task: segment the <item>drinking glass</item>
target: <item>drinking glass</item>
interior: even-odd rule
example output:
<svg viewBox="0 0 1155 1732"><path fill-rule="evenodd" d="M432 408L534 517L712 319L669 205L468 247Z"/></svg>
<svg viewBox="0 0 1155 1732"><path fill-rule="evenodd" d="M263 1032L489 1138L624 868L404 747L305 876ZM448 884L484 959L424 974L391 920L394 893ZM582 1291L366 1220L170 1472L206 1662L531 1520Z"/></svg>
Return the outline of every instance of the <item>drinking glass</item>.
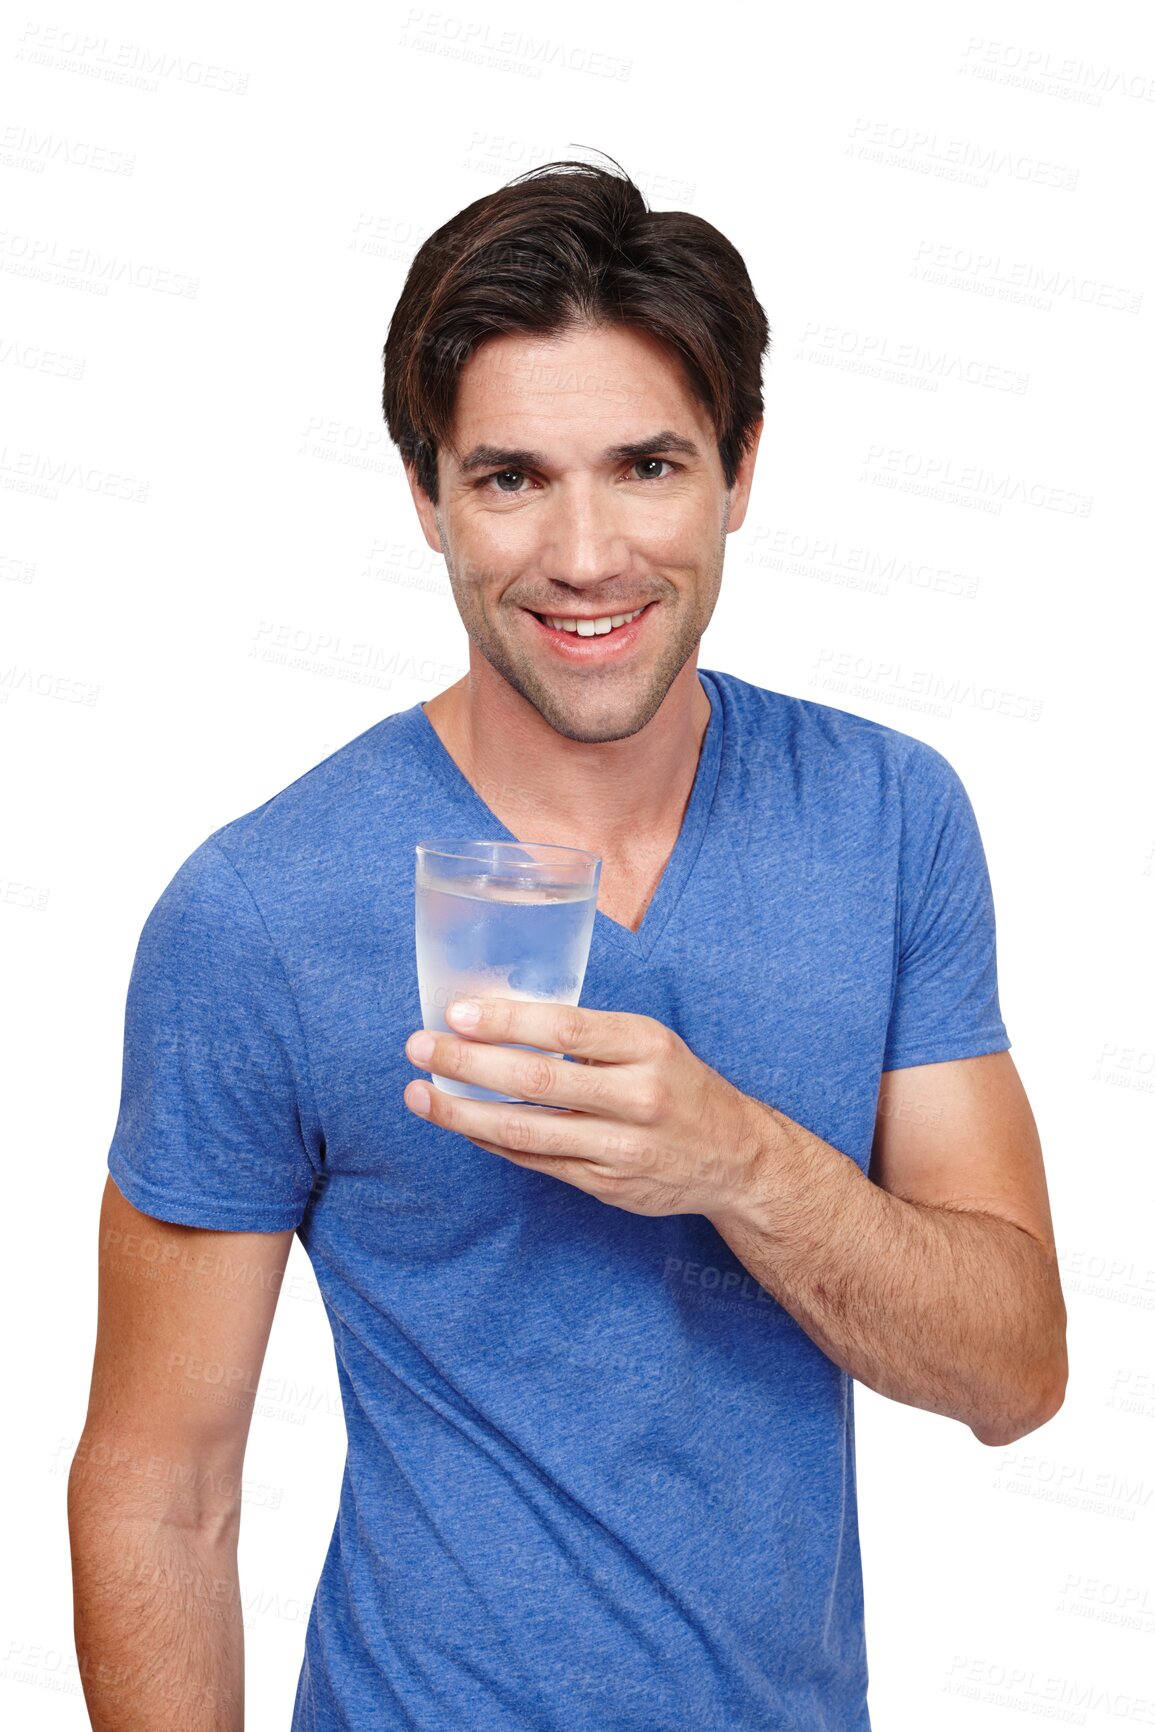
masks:
<svg viewBox="0 0 1155 1732"><path fill-rule="evenodd" d="M445 1011L453 1001L480 995L577 1005L586 970L595 918L602 859L586 850L551 844L442 839L417 842L415 894L416 959L424 1028L435 1032L462 1033L449 1028ZM431 1082L442 1091L479 1100L518 1101L523 1098L431 1073ZM520 1050L542 1050L523 1043L506 1043Z"/></svg>

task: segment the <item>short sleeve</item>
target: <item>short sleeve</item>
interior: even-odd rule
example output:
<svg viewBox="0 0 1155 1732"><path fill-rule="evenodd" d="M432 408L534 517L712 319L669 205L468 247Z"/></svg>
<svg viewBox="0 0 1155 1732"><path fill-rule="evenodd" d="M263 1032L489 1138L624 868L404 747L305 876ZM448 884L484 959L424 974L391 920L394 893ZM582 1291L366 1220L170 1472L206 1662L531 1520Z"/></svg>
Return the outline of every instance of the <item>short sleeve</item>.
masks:
<svg viewBox="0 0 1155 1732"><path fill-rule="evenodd" d="M1007 1050L1010 1043L999 1005L994 904L986 858L972 804L956 771L941 754L920 741L904 775L902 855L900 865L897 969L883 1063L883 1071Z"/></svg>
<svg viewBox="0 0 1155 1732"><path fill-rule="evenodd" d="M281 1231L301 1223L316 1177L306 1139L316 1122L303 1034L288 980L252 894L220 846L210 837L180 867L150 912L139 938L127 992L120 1105L107 1166L120 1190L137 1208L162 1220L239 1231Z"/></svg>

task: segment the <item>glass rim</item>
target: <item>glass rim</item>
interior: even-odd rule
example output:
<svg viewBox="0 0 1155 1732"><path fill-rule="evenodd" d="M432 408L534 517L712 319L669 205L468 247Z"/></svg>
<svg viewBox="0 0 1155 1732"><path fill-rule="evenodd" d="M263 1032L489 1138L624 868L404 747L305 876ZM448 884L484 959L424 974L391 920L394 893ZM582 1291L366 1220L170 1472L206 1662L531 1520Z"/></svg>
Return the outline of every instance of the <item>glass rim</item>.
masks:
<svg viewBox="0 0 1155 1732"><path fill-rule="evenodd" d="M511 862L520 871L546 870L555 871L568 862L575 864L601 863L602 858L592 851L565 845L498 839L491 841L475 839L434 838L416 843L416 852L420 855L430 854L440 858L462 859L482 862L493 859L492 853L476 853L471 850L482 849L487 851L531 848L548 850L553 858L538 860L518 860Z"/></svg>

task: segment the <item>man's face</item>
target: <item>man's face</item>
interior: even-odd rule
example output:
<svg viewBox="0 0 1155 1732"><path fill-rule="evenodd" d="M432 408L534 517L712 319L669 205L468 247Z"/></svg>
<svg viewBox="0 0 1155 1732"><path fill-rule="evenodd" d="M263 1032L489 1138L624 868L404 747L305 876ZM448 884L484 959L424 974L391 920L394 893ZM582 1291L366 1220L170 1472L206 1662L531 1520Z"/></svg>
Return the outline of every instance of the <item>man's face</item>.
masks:
<svg viewBox="0 0 1155 1732"><path fill-rule="evenodd" d="M563 336L509 335L490 339L472 356L460 375L452 446L438 452L439 503L436 508L409 477L429 546L443 553L456 602L469 637L487 663L561 735L577 741L602 742L633 736L651 720L709 624L720 588L726 532L739 526L745 513L755 452L748 453L732 491L726 490L713 426L665 346L633 328L581 328ZM570 636L544 626L535 615L591 619L630 613L647 608L637 624L594 636Z"/></svg>

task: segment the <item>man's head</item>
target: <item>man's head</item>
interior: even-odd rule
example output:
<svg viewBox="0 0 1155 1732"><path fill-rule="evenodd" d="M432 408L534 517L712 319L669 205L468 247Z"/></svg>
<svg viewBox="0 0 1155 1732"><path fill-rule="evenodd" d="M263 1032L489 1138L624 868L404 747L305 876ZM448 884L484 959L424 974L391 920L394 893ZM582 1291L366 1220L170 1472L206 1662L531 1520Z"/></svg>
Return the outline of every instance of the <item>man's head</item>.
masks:
<svg viewBox="0 0 1155 1732"><path fill-rule="evenodd" d="M761 364L770 333L739 253L712 225L684 212L650 212L632 181L581 162L547 164L468 206L429 238L413 262L391 322L385 349L384 411L389 432L400 449L426 539L443 557L472 647L563 736L588 742L625 738L646 726L696 649L717 602L726 531L739 527L745 512L762 417ZM650 604L634 638L586 639L596 655L566 654L535 615L586 619L622 614Z"/></svg>

